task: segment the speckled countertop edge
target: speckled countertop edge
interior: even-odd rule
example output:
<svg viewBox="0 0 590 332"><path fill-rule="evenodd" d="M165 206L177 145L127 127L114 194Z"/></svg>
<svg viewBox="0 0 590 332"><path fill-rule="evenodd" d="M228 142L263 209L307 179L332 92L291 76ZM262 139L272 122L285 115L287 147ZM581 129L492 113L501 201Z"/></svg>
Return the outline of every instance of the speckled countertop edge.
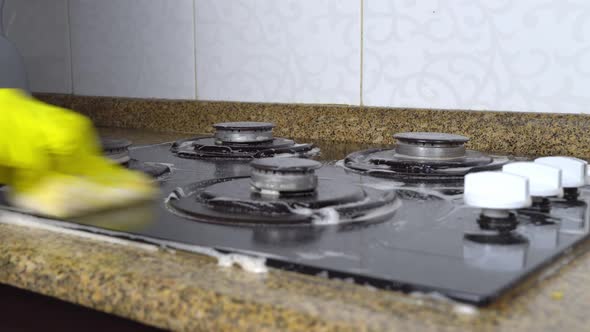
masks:
<svg viewBox="0 0 590 332"><path fill-rule="evenodd" d="M166 329L193 331L234 330L261 331L265 330L322 331L351 330L410 330L431 331L476 330L481 331L498 330L554 331L561 328L570 331L584 331L590 323L587 313L590 296L590 255L586 254L565 267L553 276L520 288L488 308L482 309L398 293L378 290L337 280L331 280L271 269L268 274L253 274L237 268L222 268L212 258L145 245L137 246L130 242L117 244L39 229L0 224L0 282L23 288Z"/></svg>
<svg viewBox="0 0 590 332"><path fill-rule="evenodd" d="M211 125L218 122L237 121L267 121L276 123L276 135L290 137L351 142L386 144L394 142L392 135L399 132L414 131L434 131L460 134L470 137L469 147L476 150L523 155L567 155L590 159L590 116L577 114L527 113L513 112L455 111L385 108L369 108L350 106L326 105L280 104L161 100L79 96L48 94L38 94L38 98L47 102L72 109L89 116L99 126L125 128L136 128L185 133L207 133L212 131Z"/></svg>

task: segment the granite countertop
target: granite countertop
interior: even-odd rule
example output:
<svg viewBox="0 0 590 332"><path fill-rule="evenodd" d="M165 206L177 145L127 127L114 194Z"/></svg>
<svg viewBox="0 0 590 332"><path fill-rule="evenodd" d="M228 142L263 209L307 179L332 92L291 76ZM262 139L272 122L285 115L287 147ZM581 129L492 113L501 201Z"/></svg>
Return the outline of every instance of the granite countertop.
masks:
<svg viewBox="0 0 590 332"><path fill-rule="evenodd" d="M51 229L25 227L12 224L0 224L0 282L26 289L159 327L177 330L249 330L253 331L276 330L389 330L414 331L478 330L577 331L590 329L590 316L587 312L590 293L590 244L580 247L569 256L577 258L566 264L559 264L547 270L487 308L479 309L435 298L378 290L345 282L272 269L263 274L250 273L235 267L227 268L219 266L214 258L142 244ZM124 135L139 144L167 141L180 137L176 134L160 134L123 130L102 130L109 136ZM3 215L0 220L11 219Z"/></svg>

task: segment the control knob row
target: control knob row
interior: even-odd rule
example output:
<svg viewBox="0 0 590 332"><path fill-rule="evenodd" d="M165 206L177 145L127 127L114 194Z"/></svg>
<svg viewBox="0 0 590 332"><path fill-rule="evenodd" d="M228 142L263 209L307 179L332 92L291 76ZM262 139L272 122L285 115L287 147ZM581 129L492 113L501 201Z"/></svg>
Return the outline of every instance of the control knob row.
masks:
<svg viewBox="0 0 590 332"><path fill-rule="evenodd" d="M466 175L464 185L464 201L469 206L491 210L509 210L525 208L530 206L532 202L532 197L550 198L563 196L563 190L576 190L586 184L587 163L580 159L568 157L541 157L532 162L515 162L504 166L501 172L490 171L473 173Z"/></svg>

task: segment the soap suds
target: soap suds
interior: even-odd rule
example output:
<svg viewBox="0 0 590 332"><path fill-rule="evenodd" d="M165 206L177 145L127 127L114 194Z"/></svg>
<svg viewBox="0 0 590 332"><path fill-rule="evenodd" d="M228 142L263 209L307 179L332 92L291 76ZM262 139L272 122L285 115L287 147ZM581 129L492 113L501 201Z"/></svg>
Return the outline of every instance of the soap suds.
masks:
<svg viewBox="0 0 590 332"><path fill-rule="evenodd" d="M317 211L312 218L312 223L315 225L337 225L340 221L340 215L336 209L332 208L322 208Z"/></svg>
<svg viewBox="0 0 590 332"><path fill-rule="evenodd" d="M0 224L5 224L38 229L79 237L111 244L122 245L154 252L162 249L169 250L170 248L194 253L216 258L220 266L227 267L237 265L247 272L258 273L267 273L268 269L265 264L267 258L250 256L242 254L226 254L212 248L185 244L162 240L153 239L148 237L101 229L66 222L57 220L36 217L16 212L4 211L0 211Z"/></svg>
<svg viewBox="0 0 590 332"><path fill-rule="evenodd" d="M139 243L132 241L111 237L104 235L56 226L44 222L44 219L22 214L7 212L0 212L0 223L5 224L31 228L45 230L58 233L89 239L96 241L119 245L128 246L154 252L158 250L158 247L154 245Z"/></svg>
<svg viewBox="0 0 590 332"><path fill-rule="evenodd" d="M268 269L266 265L266 259L261 257L256 257L248 256L240 254L222 254L217 257L218 261L218 265L224 267L231 267L235 265L248 272L259 274L268 272Z"/></svg>
<svg viewBox="0 0 590 332"><path fill-rule="evenodd" d="M455 304L453 307L453 312L460 315L467 315L469 316L476 315L479 313L478 309L473 306L462 304Z"/></svg>
<svg viewBox="0 0 590 332"><path fill-rule="evenodd" d="M459 303L451 299L440 293L436 292L431 292L427 293L421 292L413 292L409 294L413 298L420 301L420 304L424 304L424 300L429 300L433 301L452 305L452 312L456 314L470 316L476 315L480 312L476 307L467 304Z"/></svg>
<svg viewBox="0 0 590 332"><path fill-rule="evenodd" d="M357 256L340 252L330 251L323 251L321 252L297 252L296 255L302 259L311 260L317 260L325 258L340 258L347 259L355 261L359 261L361 259Z"/></svg>

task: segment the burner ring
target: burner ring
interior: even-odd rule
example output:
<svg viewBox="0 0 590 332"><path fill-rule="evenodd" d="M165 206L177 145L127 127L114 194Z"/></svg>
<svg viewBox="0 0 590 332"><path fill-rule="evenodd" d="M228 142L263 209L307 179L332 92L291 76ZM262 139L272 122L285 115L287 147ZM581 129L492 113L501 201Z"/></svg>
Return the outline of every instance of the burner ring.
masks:
<svg viewBox="0 0 590 332"><path fill-rule="evenodd" d="M455 145L435 144L431 145L411 144L399 142L395 148L395 152L400 155L415 158L422 158L431 160L434 159L438 160L451 159L455 159L464 157L466 153L466 149L464 145Z"/></svg>
<svg viewBox="0 0 590 332"><path fill-rule="evenodd" d="M100 141L104 155L108 158L115 163L120 165L124 165L130 162L129 146L131 146L132 142L124 139L117 139L101 138Z"/></svg>
<svg viewBox="0 0 590 332"><path fill-rule="evenodd" d="M265 158L256 160L251 163L252 170L251 177L251 185L254 192L265 194L281 195L299 193L310 193L314 192L318 184L318 180L315 174L315 170L321 167L321 163L311 160L295 158Z"/></svg>
<svg viewBox="0 0 590 332"><path fill-rule="evenodd" d="M433 132L407 132L405 133L399 133L394 135L394 138L400 141L421 143L440 144L464 144L468 142L469 138L464 136L453 134Z"/></svg>
<svg viewBox="0 0 590 332"><path fill-rule="evenodd" d="M395 148L395 153L404 156L412 158L434 160L441 160L463 158L466 153L466 149L464 145L469 139L463 136L451 134L420 132L414 133L400 133L393 136L399 141Z"/></svg>
<svg viewBox="0 0 590 332"><path fill-rule="evenodd" d="M274 127L274 124L261 122L230 122L226 123L219 123L212 126L216 129L215 136L215 143L218 145L229 143L255 143L272 141L274 137L272 131Z"/></svg>

